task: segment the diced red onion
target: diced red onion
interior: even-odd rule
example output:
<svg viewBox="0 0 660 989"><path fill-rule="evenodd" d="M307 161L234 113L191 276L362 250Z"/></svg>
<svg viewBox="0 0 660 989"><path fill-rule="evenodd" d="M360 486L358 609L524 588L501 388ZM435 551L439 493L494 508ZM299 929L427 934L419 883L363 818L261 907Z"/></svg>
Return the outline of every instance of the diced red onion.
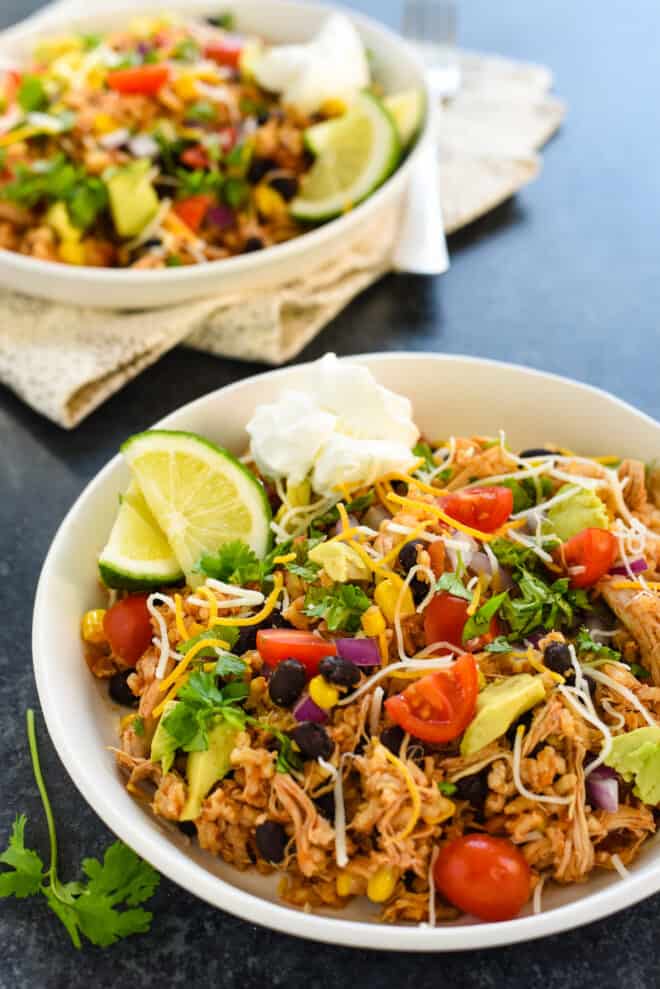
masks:
<svg viewBox="0 0 660 989"><path fill-rule="evenodd" d="M387 511L387 509L379 503L371 506L364 515L363 520L363 524L375 530L379 530L381 523L387 519L391 519L391 513Z"/></svg>
<svg viewBox="0 0 660 989"><path fill-rule="evenodd" d="M294 708L293 712L294 716L298 722L304 722L308 721L320 724L326 723L328 716L327 712L318 706L308 695L304 695Z"/></svg>
<svg viewBox="0 0 660 989"><path fill-rule="evenodd" d="M538 630L540 631L535 631L526 636L526 640L530 643L535 647L536 647L542 638L548 634L545 630Z"/></svg>
<svg viewBox="0 0 660 989"><path fill-rule="evenodd" d="M635 574L642 573L648 569L648 562L642 557L629 563L630 570ZM616 575L627 576L629 572L625 565L619 564L611 568L609 572L612 575Z"/></svg>
<svg viewBox="0 0 660 989"><path fill-rule="evenodd" d="M514 582L512 576L510 568L500 565L498 573L499 581L499 585L498 590L502 591L507 590L514 586Z"/></svg>
<svg viewBox="0 0 660 989"><path fill-rule="evenodd" d="M344 525L341 518L340 518L334 527L333 534L337 535L341 534L344 530ZM350 514L348 515L349 527L354 528L359 524L357 519L354 515Z"/></svg>
<svg viewBox="0 0 660 989"><path fill-rule="evenodd" d="M224 204L212 207L207 211L206 218L206 223L217 227L221 229L225 229L232 226L235 222L235 213L230 207Z"/></svg>
<svg viewBox="0 0 660 989"><path fill-rule="evenodd" d="M608 767L601 765L586 777L586 788L589 800L593 807L610 812L617 812L619 804L618 777L615 771Z"/></svg>
<svg viewBox="0 0 660 989"><path fill-rule="evenodd" d="M138 158L144 158L155 157L159 152L159 147L155 139L149 135L143 134L133 137L128 144L129 149L134 156Z"/></svg>
<svg viewBox="0 0 660 989"><path fill-rule="evenodd" d="M106 134L99 138L99 143L105 150L113 150L119 148L130 139L130 132L125 128L120 128Z"/></svg>
<svg viewBox="0 0 660 989"><path fill-rule="evenodd" d="M473 554L469 564L469 570L475 574L481 574L490 575L492 571L491 563L486 553L478 551Z"/></svg>
<svg viewBox="0 0 660 989"><path fill-rule="evenodd" d="M376 641L372 638L339 638L334 641L340 657L349 661L357 666L362 666L371 667L380 665L380 654Z"/></svg>

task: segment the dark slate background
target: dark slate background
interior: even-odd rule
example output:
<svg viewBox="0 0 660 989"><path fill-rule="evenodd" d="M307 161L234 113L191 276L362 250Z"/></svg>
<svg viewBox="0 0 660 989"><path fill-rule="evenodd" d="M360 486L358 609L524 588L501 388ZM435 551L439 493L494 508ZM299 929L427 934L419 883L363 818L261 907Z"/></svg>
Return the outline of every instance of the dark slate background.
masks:
<svg viewBox="0 0 660 989"><path fill-rule="evenodd" d="M425 349L490 356L559 372L603 387L659 416L657 336L660 288L658 249L659 199L657 77L660 12L656 1L555 0L550 2L468 0L460 5L460 36L465 46L545 63L555 71L557 91L570 107L566 125L545 151L542 177L513 200L451 240L452 269L439 281L391 275L363 295L307 348L301 359L315 358L330 348L343 355L362 350ZM89 947L77 953L41 902L4 902L0 908L0 985L1 989L176 985L252 989L275 986L329 989L346 986L463 989L591 989L643 989L660 985L656 936L660 898L654 898L602 922L525 946L441 956L394 955L315 945L258 928L204 905L164 879L153 902L156 917L150 934L103 951ZM260 368L177 349L121 392L73 433L64 432L34 414L0 388L0 574L2 581L0 635L0 747L3 770L0 809L0 836L6 836L17 811L30 815L29 836L46 854L46 833L29 766L24 729L24 708L37 704L29 654L32 599L41 563L59 521L85 484L131 433L144 428L177 406ZM71 785L39 721L42 755L59 826L63 875L73 878L81 857L100 853L112 837ZM401 9L395 0L362 0L354 5L395 25ZM39 0L1 0L0 28L39 7Z"/></svg>

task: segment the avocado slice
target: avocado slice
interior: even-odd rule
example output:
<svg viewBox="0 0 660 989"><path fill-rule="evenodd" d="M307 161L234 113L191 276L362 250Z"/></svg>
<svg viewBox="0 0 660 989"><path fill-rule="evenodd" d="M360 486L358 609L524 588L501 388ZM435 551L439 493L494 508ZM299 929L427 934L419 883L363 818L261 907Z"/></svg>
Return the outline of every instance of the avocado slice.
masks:
<svg viewBox="0 0 660 989"><path fill-rule="evenodd" d="M177 744L175 740L165 727L164 722L167 716L177 705L177 701L172 700L165 705L151 743L150 758L152 762L161 762L163 773L169 772L174 760Z"/></svg>
<svg viewBox="0 0 660 989"><path fill-rule="evenodd" d="M139 159L113 172L105 181L108 193L111 213L116 231L120 237L133 237L140 233L157 212L159 204L158 196L153 188L149 175L152 165L150 159Z"/></svg>
<svg viewBox="0 0 660 989"><path fill-rule="evenodd" d="M216 782L225 776L231 766L230 757L239 730L222 720L208 734L208 749L189 753L186 773L188 784L188 797L180 816L181 821L194 820L199 816L203 800Z"/></svg>
<svg viewBox="0 0 660 989"><path fill-rule="evenodd" d="M547 527L549 532L553 532L564 542L585 529L590 528L608 529L609 525L609 519L606 506L593 490L582 488L575 488L574 494L569 498L551 507L547 513ZM573 486L569 483L560 488L558 494L566 491Z"/></svg>
<svg viewBox="0 0 660 989"><path fill-rule="evenodd" d="M648 726L614 737L611 750L604 760L605 764L616 771L628 782L635 780L634 794L646 804L655 805L660 804L660 726Z"/></svg>
<svg viewBox="0 0 660 989"><path fill-rule="evenodd" d="M351 547L342 542L324 542L310 550L308 556L309 560L322 566L326 574L334 581L345 582L356 580L368 580L372 574L357 552Z"/></svg>
<svg viewBox="0 0 660 989"><path fill-rule="evenodd" d="M520 716L545 698L545 689L541 677L524 673L515 675L486 687L478 696L476 715L464 733L460 748L461 755L465 757L470 756L504 734L508 729Z"/></svg>

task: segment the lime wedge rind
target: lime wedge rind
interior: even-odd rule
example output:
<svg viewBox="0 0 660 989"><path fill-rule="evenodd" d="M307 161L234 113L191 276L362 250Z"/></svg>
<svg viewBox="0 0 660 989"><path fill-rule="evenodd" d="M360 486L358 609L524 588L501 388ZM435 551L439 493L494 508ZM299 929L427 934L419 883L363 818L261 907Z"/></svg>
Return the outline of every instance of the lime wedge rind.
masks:
<svg viewBox="0 0 660 989"><path fill-rule="evenodd" d="M299 194L291 203L291 213L299 222L323 222L349 210L367 197L388 178L399 162L401 154L401 145L395 124L382 102L372 94L366 91L359 94L347 113L343 116L314 127L323 129L307 135L307 144L317 155L315 163L302 181Z"/></svg>
<svg viewBox="0 0 660 989"><path fill-rule="evenodd" d="M396 126L403 147L407 149L413 142L421 128L425 113L426 106L425 95L421 89L411 88L386 96L383 101L385 108L390 114Z"/></svg>

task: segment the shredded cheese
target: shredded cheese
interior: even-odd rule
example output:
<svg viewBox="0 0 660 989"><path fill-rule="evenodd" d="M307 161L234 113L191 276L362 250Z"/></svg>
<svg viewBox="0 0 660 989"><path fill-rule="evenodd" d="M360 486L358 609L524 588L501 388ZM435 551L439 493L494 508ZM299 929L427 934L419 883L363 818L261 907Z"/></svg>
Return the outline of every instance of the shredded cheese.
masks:
<svg viewBox="0 0 660 989"><path fill-rule="evenodd" d="M630 872L623 863L619 855L615 853L610 856L610 860L615 869L619 875L623 879L630 877Z"/></svg>
<svg viewBox="0 0 660 989"><path fill-rule="evenodd" d="M483 589L483 584L482 577L480 574L476 581L472 598L470 603L467 608L467 615L472 616L477 612Z"/></svg>
<svg viewBox="0 0 660 989"><path fill-rule="evenodd" d="M226 618L218 617L215 622L215 626L231 626L244 627L258 624L267 617L273 610L278 597L283 587L283 578L281 572L275 572L274 577L274 588L266 599L263 608L253 616L247 617L236 617Z"/></svg>
<svg viewBox="0 0 660 989"><path fill-rule="evenodd" d="M594 710L589 695L574 688L561 685L556 688L580 716L598 730L603 736L603 745L597 758L591 762L585 770L585 777L602 764L612 748L612 736L608 726L598 716ZM588 699L588 705L584 703Z"/></svg>
<svg viewBox="0 0 660 989"><path fill-rule="evenodd" d="M381 686L377 686L372 697L369 714L369 728L371 737L378 735L378 729L382 710L382 706L384 695L384 691Z"/></svg>
<svg viewBox="0 0 660 989"><path fill-rule="evenodd" d="M152 711L152 717L159 717L163 712L167 704L176 697L177 693L188 680L189 674L186 673L171 689L169 692Z"/></svg>
<svg viewBox="0 0 660 989"><path fill-rule="evenodd" d="M218 599L209 586L201 586L197 593L199 594L208 601L209 609L209 617L208 622L209 626L214 625L218 614Z"/></svg>
<svg viewBox="0 0 660 989"><path fill-rule="evenodd" d="M340 757L339 764L335 774L334 781L335 819L334 821L335 839L335 856L336 864L341 868L345 868L348 863L348 857L346 843L346 824L343 785L343 765L347 759L353 757L353 753L346 752Z"/></svg>
<svg viewBox="0 0 660 989"><path fill-rule="evenodd" d="M433 849L430 860L428 872L429 898L429 906L428 910L429 918L428 922L431 927L436 926L435 887L434 870L436 861L440 850L439 846L436 844Z"/></svg>
<svg viewBox="0 0 660 989"><path fill-rule="evenodd" d="M432 524L432 520L427 520L408 532L403 540L401 541L386 554L379 559L380 565L388 565L394 561L398 556L403 546L412 541L422 534L427 526Z"/></svg>
<svg viewBox="0 0 660 989"><path fill-rule="evenodd" d="M402 840L409 836L413 830L419 818L421 807L421 795L409 769L405 763L379 742L377 743L382 748L386 758L400 772L404 779L412 800L412 811L408 822L401 832L394 836L394 840Z"/></svg>
<svg viewBox="0 0 660 989"><path fill-rule="evenodd" d="M170 685L179 680L197 654L204 649L208 647L215 647L221 649L227 649L229 644L226 641L219 639L203 639L193 645L183 657L179 663L171 673L164 679L160 685L160 691L162 692L168 689Z"/></svg>
<svg viewBox="0 0 660 989"><path fill-rule="evenodd" d="M155 606L157 601L168 606L171 610L175 610L175 604L173 600L165 595L156 593L150 595L147 599L147 609L158 625L160 633L160 639L155 638L153 641L160 649L160 653L159 658L155 672L155 678L160 680L164 676L165 670L170 654L170 646L167 628L164 618Z"/></svg>
<svg viewBox="0 0 660 989"><path fill-rule="evenodd" d="M612 582L610 586L614 589L626 589L643 590L650 589L654 591L660 591L660 582L642 580L638 578L633 580L625 580L625 579Z"/></svg>
<svg viewBox="0 0 660 989"><path fill-rule="evenodd" d="M613 708L611 704L607 698L602 698L601 705L610 716L615 719L615 723L613 726L615 730L619 730L625 727L626 723L625 718L620 712Z"/></svg>
<svg viewBox="0 0 660 989"><path fill-rule="evenodd" d="M542 907L541 899L545 881L545 877L541 877L534 888L532 905L534 914L540 914Z"/></svg>

